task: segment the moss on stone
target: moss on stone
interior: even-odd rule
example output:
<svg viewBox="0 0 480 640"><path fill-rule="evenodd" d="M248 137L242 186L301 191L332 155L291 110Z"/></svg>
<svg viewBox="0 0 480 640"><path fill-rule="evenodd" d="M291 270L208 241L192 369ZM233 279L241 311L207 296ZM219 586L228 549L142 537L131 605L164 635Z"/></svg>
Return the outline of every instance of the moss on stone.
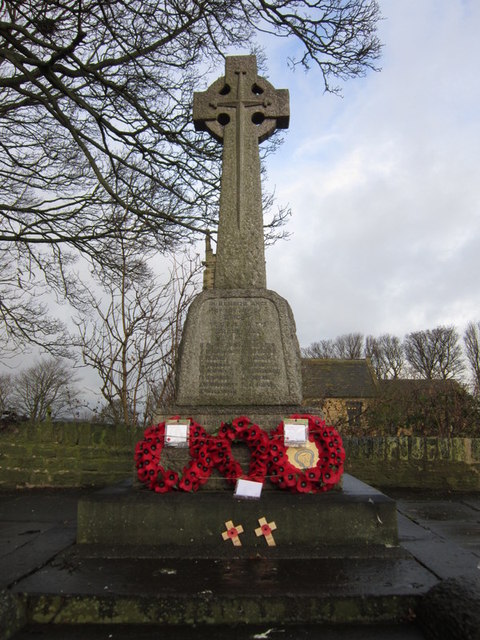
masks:
<svg viewBox="0 0 480 640"><path fill-rule="evenodd" d="M386 455L386 459L390 461L395 460L398 458L399 443L398 438L394 437L389 437L389 436L385 438Z"/></svg>
<svg viewBox="0 0 480 640"><path fill-rule="evenodd" d="M23 424L0 434L0 487L31 486L101 486L131 476L134 471L133 453L135 444L143 435L142 428L133 431L121 426L81 423L42 423L37 425ZM344 441L346 453L346 470L363 480L378 486L453 488L460 490L477 490L480 486L480 439L417 437L369 437L345 436Z"/></svg>
<svg viewBox="0 0 480 640"><path fill-rule="evenodd" d="M0 590L0 640L8 640L14 636L26 623L26 615L24 603L20 596L15 596L6 590Z"/></svg>

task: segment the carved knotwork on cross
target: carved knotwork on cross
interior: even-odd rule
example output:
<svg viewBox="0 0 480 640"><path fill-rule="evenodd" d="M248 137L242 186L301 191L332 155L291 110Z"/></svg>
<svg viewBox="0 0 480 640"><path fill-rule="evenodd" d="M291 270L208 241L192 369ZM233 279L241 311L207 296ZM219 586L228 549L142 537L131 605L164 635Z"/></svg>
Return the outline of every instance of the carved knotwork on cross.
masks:
<svg viewBox="0 0 480 640"><path fill-rule="evenodd" d="M222 179L215 279L215 288L266 288L262 205L258 143L268 139L277 128L287 128L289 123L289 95L287 89L276 90L265 78L258 76L255 56L234 56L226 58L225 76L218 79L204 92L194 93L193 117L196 129L209 132L216 140L223 143Z"/></svg>

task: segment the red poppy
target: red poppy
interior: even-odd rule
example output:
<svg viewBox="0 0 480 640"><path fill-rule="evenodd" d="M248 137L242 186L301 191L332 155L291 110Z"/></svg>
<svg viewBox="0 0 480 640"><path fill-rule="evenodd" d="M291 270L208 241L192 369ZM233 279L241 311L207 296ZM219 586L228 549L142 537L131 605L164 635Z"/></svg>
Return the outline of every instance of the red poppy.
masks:
<svg viewBox="0 0 480 640"><path fill-rule="evenodd" d="M162 482L157 484L153 487L152 487L155 492L160 493L168 493L166 492L170 491L170 487L165 483L162 481Z"/></svg>
<svg viewBox="0 0 480 640"><path fill-rule="evenodd" d="M264 482L267 466L267 450L268 436L256 425L251 423L248 417L242 416L233 420L231 424L222 426L211 451L212 458L217 469L230 483L242 477L249 479L254 477L256 481ZM251 461L249 467L248 474L245 474L240 464L232 455L232 444L235 439L240 439L244 441L251 451Z"/></svg>
<svg viewBox="0 0 480 640"><path fill-rule="evenodd" d="M317 467L312 467L305 472L306 478L307 476L308 481L313 482L315 482L319 480L321 476L321 470Z"/></svg>
<svg viewBox="0 0 480 640"><path fill-rule="evenodd" d="M300 478L297 480L296 487L296 491L297 491L301 493L310 493L313 489L312 485L309 481L304 478Z"/></svg>

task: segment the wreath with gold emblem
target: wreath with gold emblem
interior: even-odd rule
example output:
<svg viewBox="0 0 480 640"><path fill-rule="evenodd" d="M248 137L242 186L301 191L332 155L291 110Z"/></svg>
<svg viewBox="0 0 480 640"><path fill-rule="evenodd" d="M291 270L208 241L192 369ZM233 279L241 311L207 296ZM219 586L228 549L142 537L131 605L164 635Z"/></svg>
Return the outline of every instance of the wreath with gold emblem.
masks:
<svg viewBox="0 0 480 640"><path fill-rule="evenodd" d="M300 419L308 419L308 442L306 446L296 447L287 447L284 442L284 421L270 434L269 467L268 473L270 481L281 489L293 492L308 493L316 493L325 492L331 489L339 482L344 468L345 452L340 435L333 427L327 426L324 420L314 416L297 414L289 417L293 420Z"/></svg>

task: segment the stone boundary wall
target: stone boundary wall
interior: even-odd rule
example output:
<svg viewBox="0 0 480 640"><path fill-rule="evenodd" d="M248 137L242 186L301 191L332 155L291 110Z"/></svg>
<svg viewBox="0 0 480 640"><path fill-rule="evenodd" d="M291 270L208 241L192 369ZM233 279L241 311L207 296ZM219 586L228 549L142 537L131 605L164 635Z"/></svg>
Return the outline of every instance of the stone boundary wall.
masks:
<svg viewBox="0 0 480 640"><path fill-rule="evenodd" d="M125 427L84 423L43 423L36 425L22 424L0 432L0 490L18 487L58 487L103 486L121 481L134 474L133 454L135 443L142 438L143 430L128 431ZM377 487L397 487L465 491L480 490L480 438L388 437L363 437L343 436L346 453L346 471L364 481Z"/></svg>
<svg viewBox="0 0 480 640"><path fill-rule="evenodd" d="M478 491L480 487L480 438L444 438L405 436L383 437L350 437L343 437L346 454L346 470L363 481L378 487L397 487L465 491Z"/></svg>
<svg viewBox="0 0 480 640"><path fill-rule="evenodd" d="M133 473L134 469L133 454L135 443L142 438L143 430L132 432L121 426L106 425L74 422L68 423L45 422L38 424L20 424L0 432L0 488L31 487L58 487L103 486L121 481Z"/></svg>

